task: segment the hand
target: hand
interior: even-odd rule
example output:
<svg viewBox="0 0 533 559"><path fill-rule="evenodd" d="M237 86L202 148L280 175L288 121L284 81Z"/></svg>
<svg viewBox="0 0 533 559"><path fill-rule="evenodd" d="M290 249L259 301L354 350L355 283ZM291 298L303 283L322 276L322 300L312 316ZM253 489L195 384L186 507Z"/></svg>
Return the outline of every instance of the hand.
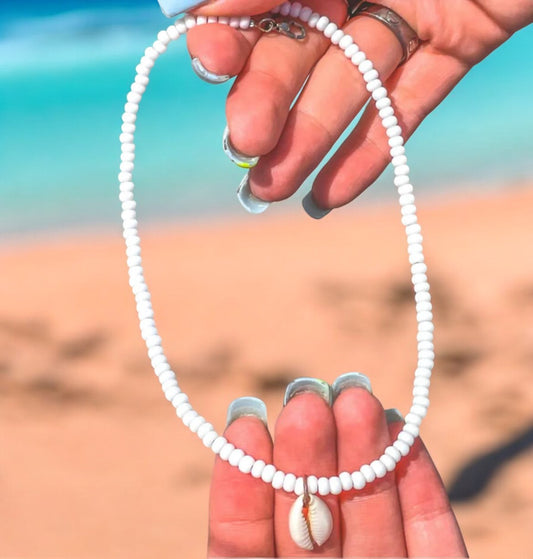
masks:
<svg viewBox="0 0 533 559"><path fill-rule="evenodd" d="M304 556L349 557L467 557L467 552L440 478L423 443L417 439L409 455L401 460L395 471L367 485L364 489L323 497L333 515L333 531L328 541L316 550L308 552L296 546L289 535L288 514L296 496L274 489L261 480L241 472L217 456L211 488L209 536L209 557L273 557ZM375 459L395 438L402 426L401 418L397 412L385 414L379 401L365 389L352 384L338 394L331 409L317 393L307 392L296 394L283 409L276 423L274 444L264 423L255 416L243 416L230 423L224 435L228 440L251 455L295 475L331 476L343 471L351 472Z"/></svg>
<svg viewBox="0 0 533 559"><path fill-rule="evenodd" d="M369 98L360 74L321 33L311 30L303 43L278 35L263 36L257 31L240 32L223 25L196 26L187 36L191 55L199 58L207 69L219 74L239 75L227 100L227 117L232 145L241 153L263 156L250 175L250 189L258 198L269 201L279 201L292 195L321 161ZM379 3L390 7L403 17L417 33L423 43L406 64L399 66L402 53L399 42L386 26L370 17L360 16L346 22L347 9L344 0L307 0L302 3L325 15L351 35L378 70L391 98L405 138L409 137L432 110L442 101L468 70L505 41L515 32L533 21L533 1L500 2L488 0L445 2L438 0L383 0ZM313 186L313 198L319 208L328 209L341 206L349 202L375 181L389 162L387 138L375 109L372 104L365 111L360 122L318 175ZM255 13L267 10L280 2L269 0L219 0L196 11L208 15ZM291 105L309 75L309 80L295 104Z"/></svg>

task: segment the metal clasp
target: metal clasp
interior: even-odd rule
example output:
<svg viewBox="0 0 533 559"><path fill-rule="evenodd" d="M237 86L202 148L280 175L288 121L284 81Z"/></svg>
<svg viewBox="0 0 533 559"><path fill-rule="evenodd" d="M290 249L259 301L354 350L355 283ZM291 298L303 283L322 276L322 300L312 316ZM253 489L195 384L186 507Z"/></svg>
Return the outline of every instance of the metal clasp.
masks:
<svg viewBox="0 0 533 559"><path fill-rule="evenodd" d="M306 36L306 31L303 25L297 22L290 20L279 21L271 17L265 17L257 21L252 19L250 23L250 27L259 29L263 33L277 32L289 38L297 40L303 40Z"/></svg>

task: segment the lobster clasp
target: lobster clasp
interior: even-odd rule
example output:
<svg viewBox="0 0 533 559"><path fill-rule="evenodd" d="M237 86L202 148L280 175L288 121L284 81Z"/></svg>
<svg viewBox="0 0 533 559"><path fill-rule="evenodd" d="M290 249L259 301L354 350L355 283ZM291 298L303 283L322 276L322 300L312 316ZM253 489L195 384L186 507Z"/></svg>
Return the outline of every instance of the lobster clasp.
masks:
<svg viewBox="0 0 533 559"><path fill-rule="evenodd" d="M258 20L252 20L250 26L250 27L258 29L262 32L265 33L277 32L289 38L297 40L303 40L306 36L306 32L304 26L297 22L290 20L285 20L279 21L271 17L265 17Z"/></svg>

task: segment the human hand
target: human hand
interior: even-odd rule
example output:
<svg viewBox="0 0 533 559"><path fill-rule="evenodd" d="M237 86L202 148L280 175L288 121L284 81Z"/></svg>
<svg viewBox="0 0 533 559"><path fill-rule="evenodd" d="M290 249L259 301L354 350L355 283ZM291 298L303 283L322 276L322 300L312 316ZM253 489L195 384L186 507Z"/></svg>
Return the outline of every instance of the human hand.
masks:
<svg viewBox="0 0 533 559"><path fill-rule="evenodd" d="M206 69L218 74L239 75L227 99L227 118L232 144L241 153L263 156L250 174L250 189L255 196L265 201L279 201L291 196L322 160L368 99L369 94L359 73L345 58L341 50L334 46L319 32L309 29L307 39L302 43L277 34L265 36L255 30L239 31L224 25L197 26L188 33L188 46L193 57L198 57ZM383 0L380 4L390 7L403 17L421 38L421 46L406 63L399 66L402 50L396 36L383 24L370 17L360 16L346 22L347 7L344 0L308 0L302 3L325 15L351 35L377 69L389 93L405 138L409 137L432 110L442 101L468 70L505 41L516 31L533 21L533 1L517 0L511 3L490 0L443 2L436 0ZM387 137L374 106L370 103L356 127L319 173L313 184L313 199L318 208L331 209L348 203L374 182L390 161ZM279 2L270 0L219 0L199 8L197 12L205 15L250 14L268 10ZM309 75L310 77L297 101L292 105Z"/></svg>
<svg viewBox="0 0 533 559"><path fill-rule="evenodd" d="M217 456L211 486L209 533L209 557L287 557L291 556L354 557L467 557L466 549L439 475L423 443L417 438L409 455L401 460L395 470L358 491L353 490L323 497L333 515L333 532L324 545L312 551L301 550L290 537L288 523L289 511L296 497L241 472ZM324 401L324 383L318 380L313 391L300 393L290 386L288 390L292 395L276 422L274 444L261 416L266 420L266 413L261 402L256 400L250 415L241 416L242 408L238 399L230 407L225 438L251 455L297 475L331 476L343 471L351 472L376 458L395 439L403 424L397 410L384 411L380 403L364 386L371 386L363 375L344 375L342 384L334 383L332 408Z"/></svg>

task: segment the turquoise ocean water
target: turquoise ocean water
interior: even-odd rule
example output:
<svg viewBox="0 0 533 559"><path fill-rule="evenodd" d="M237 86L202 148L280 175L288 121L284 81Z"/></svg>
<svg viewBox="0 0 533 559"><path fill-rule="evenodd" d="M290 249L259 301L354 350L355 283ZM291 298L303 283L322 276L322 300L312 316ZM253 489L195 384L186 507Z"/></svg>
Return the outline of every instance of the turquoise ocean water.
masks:
<svg viewBox="0 0 533 559"><path fill-rule="evenodd" d="M161 27L168 25L155 0L56 2L3 0L1 5L0 38L0 232L4 238L21 234L114 226L118 217L116 176L120 151L118 141L122 108L138 59ZM472 71L428 119L408 144L414 181L422 193L466 183L480 189L533 177L533 107L531 102L533 87L533 25L519 33ZM224 99L230 85L208 86L192 74L184 40L180 40L158 61L138 119L136 184L142 214L148 220L188 220L240 211L235 202L235 190L243 174L220 152L221 136L225 125ZM381 180L367 197L391 198L395 195L387 180Z"/></svg>

